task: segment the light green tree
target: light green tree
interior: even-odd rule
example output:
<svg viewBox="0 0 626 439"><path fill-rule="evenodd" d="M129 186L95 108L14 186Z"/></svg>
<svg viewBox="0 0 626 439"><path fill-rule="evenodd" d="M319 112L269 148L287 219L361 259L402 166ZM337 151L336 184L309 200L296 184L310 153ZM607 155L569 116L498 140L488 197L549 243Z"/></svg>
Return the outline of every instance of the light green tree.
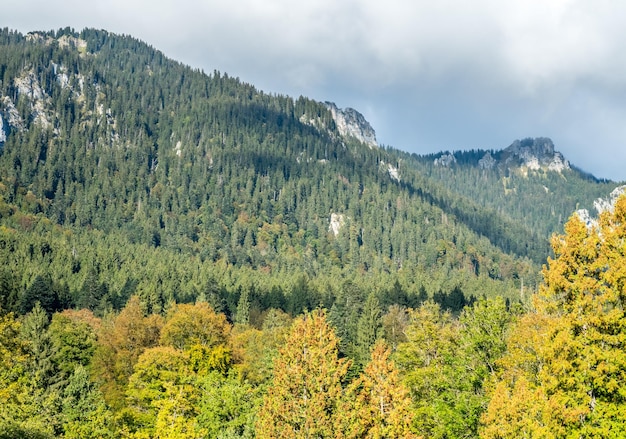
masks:
<svg viewBox="0 0 626 439"><path fill-rule="evenodd" d="M113 416L106 406L102 395L91 381L85 368L79 365L75 370L63 392L62 399L62 413L64 438L70 439L95 438L114 438L118 435L114 432L115 425Z"/></svg>
<svg viewBox="0 0 626 439"><path fill-rule="evenodd" d="M406 331L407 341L398 346L396 357L406 384L410 390L413 402L414 426L415 430L426 437L437 438L478 438L480 418L489 400L485 390L485 381L495 372L498 360L504 353L506 345L506 335L510 325L511 317L503 299L493 299L482 299L462 312L459 319L455 319L447 312L442 312L437 304L428 301L411 313L409 326Z"/></svg>
<svg viewBox="0 0 626 439"><path fill-rule="evenodd" d="M242 381L236 374L230 374L224 377L221 373L213 372L198 381L201 388L201 395L198 408L198 423L201 429L206 432L207 437L224 438L254 438L254 425L256 418L256 412L261 402L261 387L252 385L246 381Z"/></svg>

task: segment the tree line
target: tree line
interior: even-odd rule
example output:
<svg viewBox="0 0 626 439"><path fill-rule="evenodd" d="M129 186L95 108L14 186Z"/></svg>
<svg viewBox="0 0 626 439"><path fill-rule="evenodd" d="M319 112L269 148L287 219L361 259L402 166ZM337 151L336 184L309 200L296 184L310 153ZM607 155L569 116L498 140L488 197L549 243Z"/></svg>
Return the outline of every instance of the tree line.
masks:
<svg viewBox="0 0 626 439"><path fill-rule="evenodd" d="M566 225L565 234L553 237L554 257L543 270L544 282L528 308L507 304L503 298L481 298L454 315L429 299L413 309L391 304L384 315L375 311L376 297L369 296L357 324L359 337L352 349L342 348L341 329L331 311L320 307L295 316L270 308L252 324L249 304L242 299L233 323L202 299L186 304L172 304L164 315L151 313L138 296L132 296L121 310L99 317L86 309L72 309L50 314L38 303L23 317L4 312L0 318L0 415L1 437L109 437L113 438L280 437L499 438L536 437L618 437L624 434L623 378L626 371L623 341L626 331L622 288L625 276L623 242L626 232L626 196L622 198L591 227L574 216Z"/></svg>

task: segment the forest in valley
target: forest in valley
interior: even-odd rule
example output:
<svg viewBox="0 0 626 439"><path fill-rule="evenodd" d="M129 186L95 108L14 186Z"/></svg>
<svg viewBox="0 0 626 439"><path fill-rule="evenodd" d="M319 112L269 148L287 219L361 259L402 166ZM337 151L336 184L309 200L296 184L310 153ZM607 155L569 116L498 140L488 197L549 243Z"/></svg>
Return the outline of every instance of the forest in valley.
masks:
<svg viewBox="0 0 626 439"><path fill-rule="evenodd" d="M241 294L233 323L200 296L195 303L171 304L164 313L147 312L138 295L131 296L119 313L106 313L100 317L83 307L48 313L38 300L28 313L20 317L5 312L0 319L0 360L2 387L0 413L1 437L223 438L240 437L279 438L285 437L346 438L474 437L489 438L540 437L621 437L625 432L623 379L626 372L624 301L626 214L626 196L621 196L612 212L605 212L592 229L575 216L566 224L565 234L553 238L554 259L543 269L544 281L528 306L507 304L501 297L479 299L455 315L429 298L412 309L392 304L384 314L376 294L368 295L357 318L345 314L351 301L335 303L330 310L320 307L294 316L272 307L252 321L250 295Z"/></svg>
<svg viewBox="0 0 626 439"><path fill-rule="evenodd" d="M625 435L624 248L626 201L622 198L588 225L572 213L609 194L618 183L597 179L578 170L481 169L473 164L485 151L458 152L454 166L435 166L433 156L416 156L386 146L372 147L340 133L328 107L310 99L266 94L217 70L209 74L177 63L139 40L92 29L77 32L69 28L25 35L6 29L0 31L0 438L297 438L409 438L620 437Z"/></svg>

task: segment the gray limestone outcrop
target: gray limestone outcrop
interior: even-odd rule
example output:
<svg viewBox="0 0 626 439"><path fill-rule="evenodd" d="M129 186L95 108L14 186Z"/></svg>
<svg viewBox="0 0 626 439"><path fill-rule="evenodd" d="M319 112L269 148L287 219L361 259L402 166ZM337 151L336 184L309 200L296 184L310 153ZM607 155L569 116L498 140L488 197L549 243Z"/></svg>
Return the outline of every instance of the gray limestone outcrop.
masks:
<svg viewBox="0 0 626 439"><path fill-rule="evenodd" d="M352 108L339 109L333 102L325 102L332 115L340 135L353 137L372 148L378 147L375 131L370 124L361 113Z"/></svg>

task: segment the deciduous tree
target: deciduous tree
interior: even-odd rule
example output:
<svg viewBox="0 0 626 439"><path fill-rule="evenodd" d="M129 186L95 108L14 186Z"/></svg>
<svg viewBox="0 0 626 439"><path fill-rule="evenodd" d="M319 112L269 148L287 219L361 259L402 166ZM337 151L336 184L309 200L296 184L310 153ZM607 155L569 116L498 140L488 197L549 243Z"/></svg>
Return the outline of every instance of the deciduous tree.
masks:
<svg viewBox="0 0 626 439"><path fill-rule="evenodd" d="M171 346L177 349L183 350L188 349L194 345L204 346L209 348L221 345L225 345L231 328L224 314L217 314L207 302L199 302L195 304L181 304L177 305L171 310L166 322L161 332L161 344Z"/></svg>
<svg viewBox="0 0 626 439"><path fill-rule="evenodd" d="M338 340L327 321L325 311L316 310L295 320L289 336L274 363L274 377L263 400L256 426L256 438L329 438L334 436L334 424L338 401L341 394L341 381L347 372L348 362L338 358Z"/></svg>
<svg viewBox="0 0 626 439"><path fill-rule="evenodd" d="M614 208L601 213L596 225L587 226L576 214L565 225L565 234L553 238L552 242L555 258L549 260L543 271L545 281L534 301L536 311L521 320L512 334L523 332L527 335L523 340L513 336L509 341L509 352L503 361L503 369L496 382L488 412L485 416L484 436L490 438L507 438L542 431L543 437L623 437L626 433L626 395L623 384L626 380L626 254L626 195L616 201ZM535 395L530 404L514 407L514 403L524 394ZM512 419L517 420L515 430L508 429L502 424Z"/></svg>

